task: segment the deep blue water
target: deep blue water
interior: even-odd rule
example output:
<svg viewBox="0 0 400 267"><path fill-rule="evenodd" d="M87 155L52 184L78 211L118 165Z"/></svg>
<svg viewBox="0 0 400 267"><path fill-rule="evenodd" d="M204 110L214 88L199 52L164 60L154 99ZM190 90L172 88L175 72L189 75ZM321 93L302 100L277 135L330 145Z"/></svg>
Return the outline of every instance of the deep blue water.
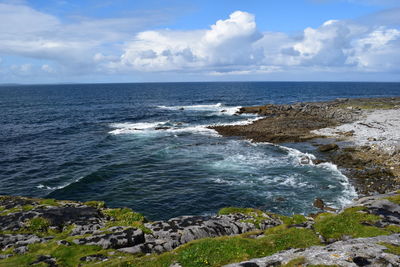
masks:
<svg viewBox="0 0 400 267"><path fill-rule="evenodd" d="M253 116L232 116L237 107L270 103L290 103L300 101L318 101L334 99L340 97L375 97L400 95L400 83L241 82L229 83L170 83L4 86L0 86L0 194L5 194L80 200L105 200L110 207L128 206L152 219L164 219L182 215L215 213L219 208L226 206L238 206L255 207L286 214L313 212L312 202L315 197L321 197L333 206L339 207L354 197L354 191L344 176L330 164L314 166L300 163L300 158L313 156L302 152L314 153L312 146L287 145L301 150L268 144L253 144L245 140L221 137L205 126L215 124L238 123L257 118Z"/></svg>

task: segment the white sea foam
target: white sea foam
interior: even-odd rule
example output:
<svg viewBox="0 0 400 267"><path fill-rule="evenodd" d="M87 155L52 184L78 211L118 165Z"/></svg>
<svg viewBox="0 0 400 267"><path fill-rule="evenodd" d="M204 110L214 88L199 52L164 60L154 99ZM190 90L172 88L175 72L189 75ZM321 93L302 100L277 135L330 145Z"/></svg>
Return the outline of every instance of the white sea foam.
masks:
<svg viewBox="0 0 400 267"><path fill-rule="evenodd" d="M241 120L229 123L222 123L214 124L211 126L228 126L245 125L249 125L258 120L263 119L263 117L257 117L253 118L249 118L244 120Z"/></svg>
<svg viewBox="0 0 400 267"><path fill-rule="evenodd" d="M181 110L200 111L204 111L215 112L211 114L214 115L233 115L238 112L241 107L242 106L226 106L221 103L216 103L218 104L201 105L173 106L158 106L156 107L160 109L171 110Z"/></svg>
<svg viewBox="0 0 400 267"><path fill-rule="evenodd" d="M312 162L317 158L312 154L308 153L304 153L296 149L286 147L282 146L278 146L287 151L288 151L289 155L293 156L296 163L302 165L307 164L311 165L317 168L323 168L331 171L337 179L343 188L342 191L342 195L336 201L340 204L335 208L341 208L351 203L353 199L357 197L357 194L354 187L351 184L347 177L340 172L335 164L328 162L323 163L316 165Z"/></svg>
<svg viewBox="0 0 400 267"><path fill-rule="evenodd" d="M170 122L171 121L164 121L160 122L153 122L131 123L115 123L110 125L111 128L116 128L108 133L113 135L130 134L160 134L164 133L172 134L177 137L177 134L185 132L189 132L199 134L204 134L208 135L219 136L215 130L207 128L207 125L198 125L192 126L187 124Z"/></svg>
<svg viewBox="0 0 400 267"><path fill-rule="evenodd" d="M302 152L296 149L277 145L278 146L288 152L288 156L292 158L295 164L306 165L306 164L310 165L314 165L313 160L317 159L316 158L313 154L307 153Z"/></svg>
<svg viewBox="0 0 400 267"><path fill-rule="evenodd" d="M68 182L58 186L49 186L41 184L35 187L39 189L52 190L52 191L62 189L69 186L70 185L78 182L85 176L82 176L78 178L71 182Z"/></svg>

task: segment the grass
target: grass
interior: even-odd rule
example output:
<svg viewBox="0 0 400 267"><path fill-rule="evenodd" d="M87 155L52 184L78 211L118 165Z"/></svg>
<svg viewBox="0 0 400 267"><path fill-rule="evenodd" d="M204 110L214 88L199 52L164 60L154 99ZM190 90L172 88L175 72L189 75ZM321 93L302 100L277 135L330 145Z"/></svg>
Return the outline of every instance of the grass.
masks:
<svg viewBox="0 0 400 267"><path fill-rule="evenodd" d="M119 226L129 226L139 228L144 232L147 233L151 233L151 230L145 227L143 224L146 220L144 216L142 214L138 213L135 212L128 208L117 208L113 209L108 209L102 210L103 214L107 215L113 218L115 220L111 221L107 221L106 227Z"/></svg>
<svg viewBox="0 0 400 267"><path fill-rule="evenodd" d="M292 248L305 248L314 245L319 245L320 242L316 234L311 229L295 228L289 228L285 225L281 225L273 228L267 229L264 237L255 239L246 238L242 236L229 237L209 238L194 241L180 247L172 252L162 254L158 256L147 256L126 262L127 266L168 266L174 262L178 262L183 266L191 267L212 266L220 266L226 264L247 260L253 258L267 256L282 250Z"/></svg>
<svg viewBox="0 0 400 267"><path fill-rule="evenodd" d="M314 227L316 231L320 233L324 238L329 239L331 238L336 239L340 239L344 236L350 236L354 238L361 237L370 237L382 235L386 235L392 233L388 230L383 229L367 224L372 224L378 221L379 217L375 215L364 213L362 207L353 207L347 209L340 214L324 213L320 214L315 220L316 220Z"/></svg>
<svg viewBox="0 0 400 267"><path fill-rule="evenodd" d="M40 199L39 202L39 204L47 206L60 206L60 205L57 200L53 199Z"/></svg>
<svg viewBox="0 0 400 267"><path fill-rule="evenodd" d="M387 248L386 252L389 253L397 255L400 255L400 246L393 245L388 243L383 243L385 242L379 244L382 245L386 247L387 247Z"/></svg>
<svg viewBox="0 0 400 267"><path fill-rule="evenodd" d="M77 245L73 244L70 246L66 246L58 245L54 242L47 243L35 244L28 245L29 253L22 255L16 255L12 257L0 261L0 266L29 266L32 262L36 261L39 255L50 255L56 259L59 266L80 266L81 262L82 263L79 259L85 256L95 254L104 253L107 251L102 251L102 248L98 246L89 246Z"/></svg>
<svg viewBox="0 0 400 267"><path fill-rule="evenodd" d="M248 208L232 207L226 207L224 208L223 208L218 211L218 215L227 215L231 214L240 213L248 215L256 214L260 214L264 213L260 210L252 208Z"/></svg>
<svg viewBox="0 0 400 267"><path fill-rule="evenodd" d="M104 201L86 201L88 202L84 202L83 204L89 206L89 207L93 207L99 209L105 208L106 206Z"/></svg>
<svg viewBox="0 0 400 267"><path fill-rule="evenodd" d="M391 109L395 108L396 104L394 103L379 101L370 101L363 103L364 102L358 103L353 103L351 102L344 104L338 106L341 108L353 107L355 109L369 110L376 109Z"/></svg>
<svg viewBox="0 0 400 267"><path fill-rule="evenodd" d="M5 207L0 207L0 216L8 215L9 214L19 212L28 211L34 209L35 207L29 204L21 206L19 206L8 209L3 208Z"/></svg>
<svg viewBox="0 0 400 267"><path fill-rule="evenodd" d="M28 230L26 231L36 233L39 232L47 232L50 225L50 223L47 219L40 217L36 217L34 218L29 220L25 222L25 230Z"/></svg>
<svg viewBox="0 0 400 267"><path fill-rule="evenodd" d="M395 195L390 197L385 198L392 202L397 204L400 205L400 194Z"/></svg>

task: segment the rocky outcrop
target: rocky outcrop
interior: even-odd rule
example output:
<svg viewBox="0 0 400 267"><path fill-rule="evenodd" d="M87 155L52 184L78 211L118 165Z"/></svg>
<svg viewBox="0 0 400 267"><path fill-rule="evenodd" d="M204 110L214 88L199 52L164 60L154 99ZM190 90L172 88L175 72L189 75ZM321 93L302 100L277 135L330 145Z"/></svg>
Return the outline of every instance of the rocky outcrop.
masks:
<svg viewBox="0 0 400 267"><path fill-rule="evenodd" d="M144 224L153 232L144 236L146 240L143 245L140 246L141 251L147 253L155 252L159 253L171 250L181 245L197 239L209 237L227 236L236 235L259 229L263 230L282 224L281 220L265 214L263 220L257 225L251 222L254 220L253 216L239 213L234 214L215 216L184 216L171 219L167 221L160 221Z"/></svg>
<svg viewBox="0 0 400 267"><path fill-rule="evenodd" d="M96 245L106 249L118 249L122 252L133 253L160 253L169 251L181 245L197 239L212 237L236 235L259 229L265 229L282 224L281 220L276 217L272 217L265 213L261 214L234 214L210 216L183 216L164 221L147 222L143 221L132 222L136 227L123 222L116 226L109 226L118 224L118 218L110 216L106 207L98 207L83 203L66 201L55 201L49 205L42 200L20 197L0 196L0 207L5 207L3 213L0 212L0 226L3 234L0 234L0 249L14 248L15 253L22 254L28 252L27 245L35 243L43 243L54 239L54 235L43 236L48 229L58 232L69 231L68 236L73 237L72 242L78 245ZM68 240L58 240L56 244L67 246L71 244ZM31 222L37 219L34 226ZM257 223L253 217L257 215Z"/></svg>
<svg viewBox="0 0 400 267"><path fill-rule="evenodd" d="M301 216L285 217L253 209L231 208L222 209L219 216L183 216L164 221L147 222L143 216L128 209L108 209L103 204L95 202L81 203L82 202L46 200L18 197L0 196L0 220L2 227L0 234L0 262L29 255L27 265L42 264L49 266L58 266L60 262L59 253L36 254L30 250L39 244L50 250L55 247L61 251L64 247L69 253L96 246L98 250L90 250L76 258L77 263L95 263L101 261L112 261L114 257L139 257L148 254L155 255L174 250L173 256L184 250L185 246L179 247L194 240L225 236L237 236L238 239L256 245L250 240L261 240L280 231L304 233L314 236L315 240L311 245L321 244L321 246L315 246L302 249L291 249L279 252L271 256L234 264L229 266L278 266L295 261L304 265L327 264L341 266L400 266L400 261L398 249L400 245L400 220L399 191L387 194L365 197L357 200L346 210L341 211L336 215L323 213L322 216L307 217ZM347 230L346 222L353 224L358 234L369 234L366 236L383 235L369 238L352 238L352 233ZM338 235L334 235L323 225L324 221L337 226ZM322 200L316 200L321 209L327 210ZM174 266L180 266L177 260ZM287 245L286 249L294 247Z"/></svg>
<svg viewBox="0 0 400 267"><path fill-rule="evenodd" d="M391 253L387 253L388 249L388 244L396 247L400 246L400 233L387 236L381 236L369 238L360 238L343 241L339 241L326 246L315 246L305 249L292 249L266 257L238 263L226 265L228 267L256 267L279 266L283 265L295 260L299 262L298 266L317 265L346 266L380 266L384 267L389 266L399 266L400 262L400 256Z"/></svg>

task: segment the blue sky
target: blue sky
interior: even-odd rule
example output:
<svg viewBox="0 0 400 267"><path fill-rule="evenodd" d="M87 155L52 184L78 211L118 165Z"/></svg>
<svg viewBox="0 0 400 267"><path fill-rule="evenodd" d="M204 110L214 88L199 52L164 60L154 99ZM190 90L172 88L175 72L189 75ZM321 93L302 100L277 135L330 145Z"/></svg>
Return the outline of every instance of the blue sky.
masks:
<svg viewBox="0 0 400 267"><path fill-rule="evenodd" d="M136 1L120 0L53 1L43 0L28 1L20 0L0 1L0 83L118 82L204 81L269 80L388 81L400 81L400 0L283 0L279 1L199 0L190 1L176 0L165 1L159 0Z"/></svg>

